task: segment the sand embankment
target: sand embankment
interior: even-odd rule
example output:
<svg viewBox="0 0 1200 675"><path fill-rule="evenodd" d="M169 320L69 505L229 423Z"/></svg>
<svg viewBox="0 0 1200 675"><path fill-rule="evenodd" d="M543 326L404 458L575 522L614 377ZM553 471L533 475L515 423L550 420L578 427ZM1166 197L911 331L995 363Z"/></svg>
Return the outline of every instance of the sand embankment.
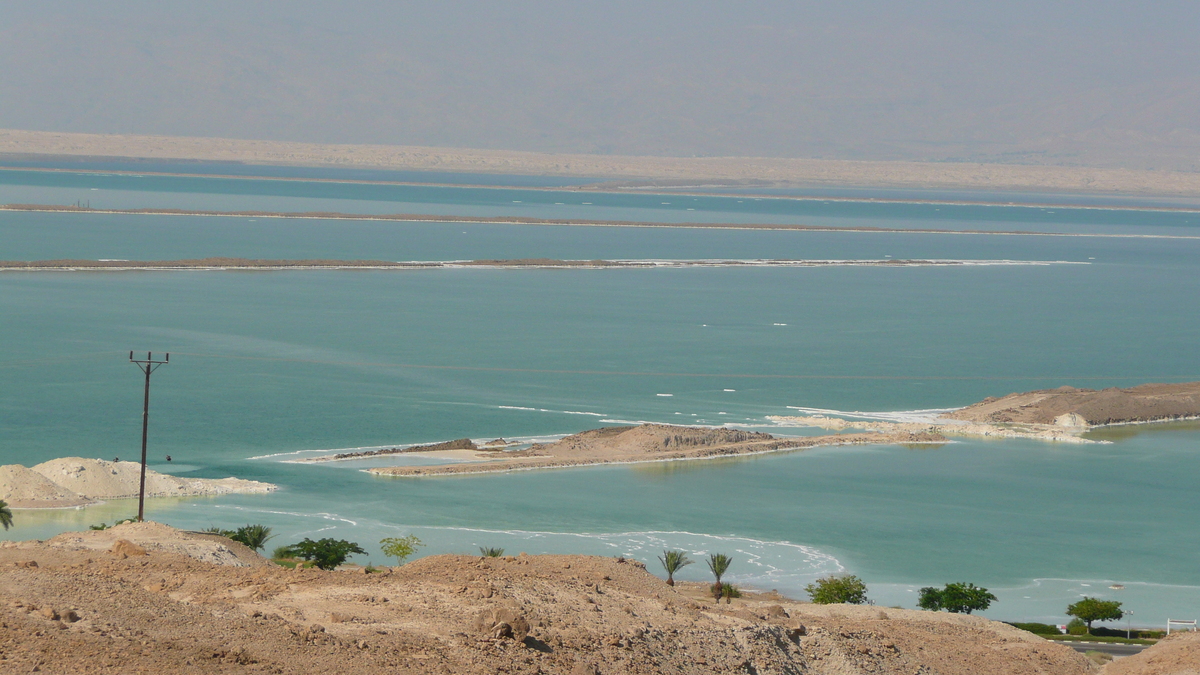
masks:
<svg viewBox="0 0 1200 675"><path fill-rule="evenodd" d="M475 461L442 465L382 467L367 469L370 473L386 476L429 476L591 466L595 465L708 459L799 450L821 446L890 443L918 443L941 442L946 439L935 434L903 431L790 438L779 438L769 434L724 428L705 428L652 424L638 426L608 427L575 434L552 443L534 444L527 449L501 452L489 451L476 453Z"/></svg>
<svg viewBox="0 0 1200 675"><path fill-rule="evenodd" d="M1200 382L1173 384L1146 384L1130 388L1082 389L1066 386L1055 389L1012 394L999 398L991 398L947 414L946 418L990 424L1029 424L1052 425L1071 428L1099 425L1179 420L1200 417Z"/></svg>
<svg viewBox="0 0 1200 675"><path fill-rule="evenodd" d="M717 604L685 585L672 588L636 560L570 555L522 555L500 558L437 554L376 575L349 571L289 570L268 564L252 567L211 564L185 552L195 536L148 523L113 529L131 544L118 546L115 554L71 542L105 534L73 533L48 542L0 543L0 653L4 672L81 674L270 672L291 675L330 672L366 675L536 673L548 675L650 675L703 673L779 675L909 675L913 673L1037 675L1083 675L1096 672L1087 659L1070 648L982 617L845 605L818 606L752 592L727 604Z"/></svg>
<svg viewBox="0 0 1200 675"><path fill-rule="evenodd" d="M27 468L20 465L0 466L0 497L15 508L55 508L85 506L104 500L138 497L140 481L140 464L135 462L112 462L104 460L70 457L52 460ZM146 497L215 496L229 494L264 493L278 489L273 484L235 478L214 479L186 478L163 474L147 468L146 477Z"/></svg>

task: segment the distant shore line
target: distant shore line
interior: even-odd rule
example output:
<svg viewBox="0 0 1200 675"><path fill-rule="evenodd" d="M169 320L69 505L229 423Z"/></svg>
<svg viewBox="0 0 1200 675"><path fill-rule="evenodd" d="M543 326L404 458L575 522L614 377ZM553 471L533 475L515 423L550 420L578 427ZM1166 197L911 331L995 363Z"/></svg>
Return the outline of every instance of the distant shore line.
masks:
<svg viewBox="0 0 1200 675"><path fill-rule="evenodd" d="M226 271L249 270L268 271L291 270L417 270L473 268L496 269L649 269L705 267L906 267L1065 265L1085 265L1090 263L1071 261L957 260L951 259L877 259L855 260L749 259L645 260L598 260L514 259L445 261L405 261L303 259L297 260L262 260L220 257L216 258L149 261L72 259L29 261L0 261L0 272L75 271Z"/></svg>
<svg viewBox="0 0 1200 675"><path fill-rule="evenodd" d="M1200 207L1176 206L1144 206L1071 203L1021 202L990 200L952 199L915 199L872 197L773 194L703 191L715 189L755 188L762 189L798 189L763 181L690 181L686 184L674 185L652 181L612 181L560 186L549 185L531 186L492 184L373 180L364 179L197 173L121 170L74 169L51 167L26 167L0 166L0 171L79 174L103 174L138 177L145 176L206 179L328 183L333 184L502 190L520 190L546 192L579 192L591 194L640 194L685 197L707 197L764 200L836 202L873 204L897 204L1031 208L1146 211L1190 213L1200 213ZM1099 197L1136 197L1185 198L1169 194L1152 194L1123 195L1098 194ZM942 188L949 191L958 190L986 191L985 187ZM877 189L919 189L912 187L883 187Z"/></svg>
<svg viewBox="0 0 1200 675"><path fill-rule="evenodd" d="M338 212L221 211L147 208L137 209L103 209L65 205L19 204L2 204L0 211L94 214L299 219L454 223L459 224L497 224L557 226L755 230L889 234L927 234L950 235L1072 237L1132 239L1200 239L1200 235L1132 234L1044 232L1024 230L959 230L932 228L890 228L863 226L843 227L763 223L732 223L625 221L574 219L547 219L502 216L488 217L455 216L424 214L358 214Z"/></svg>

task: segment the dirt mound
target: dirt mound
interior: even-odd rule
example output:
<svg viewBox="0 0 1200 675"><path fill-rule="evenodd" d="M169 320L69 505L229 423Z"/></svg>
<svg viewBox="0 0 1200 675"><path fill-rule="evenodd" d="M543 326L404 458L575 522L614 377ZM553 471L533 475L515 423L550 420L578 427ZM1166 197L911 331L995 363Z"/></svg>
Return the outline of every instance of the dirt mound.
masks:
<svg viewBox="0 0 1200 675"><path fill-rule="evenodd" d="M61 489L90 500L130 498L138 496L140 481L140 464L135 462L111 462L103 460L69 457L47 461L30 469ZM214 479L183 478L164 474L148 469L146 473L146 494L150 497L210 495L240 493L261 493L273 491L276 487L271 484L234 478ZM44 506L66 506L71 504L58 503L52 496L44 499Z"/></svg>
<svg viewBox="0 0 1200 675"><path fill-rule="evenodd" d="M73 507L89 505L96 502L51 481L41 474L21 465L0 465L0 498L13 508L34 508L43 507L50 503L57 507Z"/></svg>
<svg viewBox="0 0 1200 675"><path fill-rule="evenodd" d="M148 540L185 535L149 522L109 534L146 548L150 555L124 558L90 548L77 550L34 542L0 547L0 657L6 672L101 673L351 672L365 675L401 673L536 673L564 675L731 673L834 675L937 673L941 675L1083 675L1094 671L1087 659L1069 648L979 617L867 607L816 606L751 595L720 606L669 587L634 560L579 556L433 556L381 573L216 566L153 548Z"/></svg>
<svg viewBox="0 0 1200 675"><path fill-rule="evenodd" d="M1174 634L1138 654L1115 660L1109 664L1101 671L1103 675L1193 675L1200 674L1200 633L1186 632Z"/></svg>
<svg viewBox="0 0 1200 675"><path fill-rule="evenodd" d="M104 551L120 558L132 557L160 552L170 553L217 565L240 567L260 567L271 563L244 545L216 535L181 531L159 523L147 521L140 523L128 523L101 530L61 534L48 540L45 544L52 548L74 551Z"/></svg>
<svg viewBox="0 0 1200 675"><path fill-rule="evenodd" d="M1178 384L1148 384L1126 389L1113 388L1096 390L1067 387L1007 395L1001 398L991 398L948 414L948 418L985 423L1017 423L1071 426L1108 424L1155 421L1200 417L1200 382Z"/></svg>

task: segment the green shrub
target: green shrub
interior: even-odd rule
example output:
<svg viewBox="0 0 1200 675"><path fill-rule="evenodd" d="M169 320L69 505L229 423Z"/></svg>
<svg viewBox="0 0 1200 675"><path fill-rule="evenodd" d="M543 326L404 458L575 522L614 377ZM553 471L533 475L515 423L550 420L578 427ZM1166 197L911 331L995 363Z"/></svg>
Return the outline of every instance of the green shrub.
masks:
<svg viewBox="0 0 1200 675"><path fill-rule="evenodd" d="M504 554L504 549L496 547L480 547L481 556L486 557L502 557Z"/></svg>
<svg viewBox="0 0 1200 675"><path fill-rule="evenodd" d="M316 566L323 570L331 570L344 563L351 554L363 554L367 553L357 543L344 540L335 540L331 538L324 538L317 541L306 538L299 543L276 550L276 554L282 552L288 554L278 557L287 558L300 558L304 560L315 562Z"/></svg>
<svg viewBox="0 0 1200 675"><path fill-rule="evenodd" d="M410 534L404 537L392 537L386 538L380 541L383 553L388 556L397 558L397 564L402 565L406 558L414 554L417 549L423 545L420 539L414 535Z"/></svg>
<svg viewBox="0 0 1200 675"><path fill-rule="evenodd" d="M283 560L297 557L295 551L292 546L280 546L273 550L271 558L275 560Z"/></svg>
<svg viewBox="0 0 1200 675"><path fill-rule="evenodd" d="M944 610L953 613L961 613L970 614L974 611L985 611L997 598L985 588L977 587L972 583L957 582L947 584L941 589L930 587L920 588L918 606L923 609L934 611Z"/></svg>
<svg viewBox="0 0 1200 675"><path fill-rule="evenodd" d="M1016 622L1008 624L1018 628L1033 633L1041 635L1060 635L1061 633L1057 626L1048 624L1028 622Z"/></svg>
<svg viewBox="0 0 1200 675"><path fill-rule="evenodd" d="M861 579L853 575L832 575L818 579L805 587L805 591L809 594L811 601L817 604L867 604L867 586Z"/></svg>
<svg viewBox="0 0 1200 675"><path fill-rule="evenodd" d="M1084 635L1088 634L1088 629L1085 622L1077 618L1073 618L1067 625L1067 632L1071 635Z"/></svg>

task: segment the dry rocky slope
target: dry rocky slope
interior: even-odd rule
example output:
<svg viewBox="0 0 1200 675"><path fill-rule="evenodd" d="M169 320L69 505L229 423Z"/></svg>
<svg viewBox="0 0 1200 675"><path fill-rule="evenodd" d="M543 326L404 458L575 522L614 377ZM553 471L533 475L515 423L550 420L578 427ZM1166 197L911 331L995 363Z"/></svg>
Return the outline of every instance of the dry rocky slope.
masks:
<svg viewBox="0 0 1200 675"><path fill-rule="evenodd" d="M1130 657L1115 660L1104 668L1101 675L1200 675L1200 633L1192 632L1179 632L1171 635L1152 648Z"/></svg>
<svg viewBox="0 0 1200 675"><path fill-rule="evenodd" d="M1017 423L1068 426L1082 426L1175 420L1200 417L1200 382L1176 384L1146 384L1126 389L1114 388L1100 390L1080 389L1066 386L1051 390L1042 390L1008 395L1001 398L991 398L945 415L952 419L991 424Z"/></svg>
<svg viewBox="0 0 1200 675"><path fill-rule="evenodd" d="M436 555L376 575L353 571L285 570L222 538L182 533L154 523L122 525L102 532L69 533L45 542L6 543L0 547L0 673L356 673L510 673L580 675L690 673L853 675L943 674L1071 675L1097 672L1089 660L1069 648L979 617L869 607L815 606L762 595L718 605L685 588L671 588L634 560L564 555L494 558Z"/></svg>
<svg viewBox="0 0 1200 675"><path fill-rule="evenodd" d="M141 465L136 462L112 462L104 460L68 457L51 460L29 468L19 465L0 466L0 498L14 508L61 508L93 505L103 500L138 497ZM273 484L236 478L210 479L176 477L146 469L146 492L148 497L210 496L238 493L265 493L277 489Z"/></svg>

